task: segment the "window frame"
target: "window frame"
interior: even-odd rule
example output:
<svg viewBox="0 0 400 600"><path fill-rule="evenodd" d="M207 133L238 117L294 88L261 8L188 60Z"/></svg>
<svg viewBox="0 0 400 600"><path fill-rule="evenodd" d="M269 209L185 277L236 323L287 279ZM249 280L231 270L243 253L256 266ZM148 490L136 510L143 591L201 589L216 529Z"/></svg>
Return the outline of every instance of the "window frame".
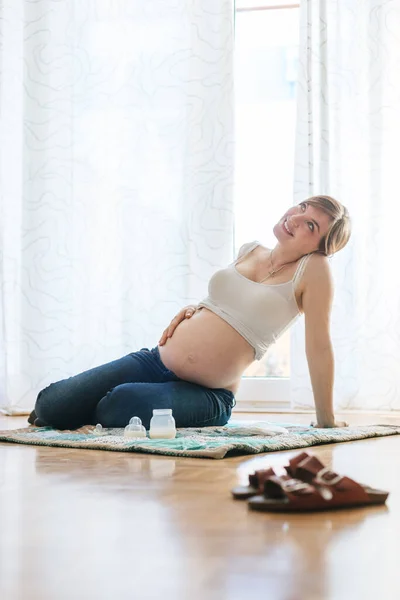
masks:
<svg viewBox="0 0 400 600"><path fill-rule="evenodd" d="M281 411L289 410L290 406L290 388L291 384L290 377L251 377L247 376L242 378L238 391L235 395L236 401L235 412L272 412L275 410ZM277 0L269 2L266 0L236 0L235 5L235 14L245 12L290 9L300 9L300 3L291 3L284 0Z"/></svg>

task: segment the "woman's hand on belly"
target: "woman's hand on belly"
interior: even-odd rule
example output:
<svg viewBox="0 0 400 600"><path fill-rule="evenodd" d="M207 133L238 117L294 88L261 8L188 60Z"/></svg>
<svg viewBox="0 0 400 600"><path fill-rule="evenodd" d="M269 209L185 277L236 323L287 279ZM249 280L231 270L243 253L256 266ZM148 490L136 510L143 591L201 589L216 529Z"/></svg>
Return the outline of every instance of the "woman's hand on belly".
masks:
<svg viewBox="0 0 400 600"><path fill-rule="evenodd" d="M191 318L197 309L197 305L189 305L183 308L179 312L172 320L169 325L164 331L158 343L160 347L165 344L168 338L172 336L177 326L185 319Z"/></svg>

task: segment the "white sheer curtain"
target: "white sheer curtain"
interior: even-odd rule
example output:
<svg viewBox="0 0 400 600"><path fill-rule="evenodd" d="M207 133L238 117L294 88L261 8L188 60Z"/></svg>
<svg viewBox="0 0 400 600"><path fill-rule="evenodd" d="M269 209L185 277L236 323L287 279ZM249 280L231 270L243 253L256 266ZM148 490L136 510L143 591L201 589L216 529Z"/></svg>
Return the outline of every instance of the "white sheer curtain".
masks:
<svg viewBox="0 0 400 600"><path fill-rule="evenodd" d="M155 345L165 325L180 307L207 294L206 284L213 271L231 260L233 247L232 160L233 100L232 96L233 0L99 0L91 3L78 0L4 0L0 2L0 108L1 246L0 407L32 407L38 391L49 383L142 348Z"/></svg>
<svg viewBox="0 0 400 600"><path fill-rule="evenodd" d="M332 324L336 364L335 398L337 407L387 410L400 408L400 272L398 267L400 218L398 149L400 136L400 0L339 0L304 0L301 5L300 77L298 88L298 128L295 185L295 201L317 193L330 193L347 205L353 218L353 235L350 245L331 259L336 288ZM292 334L292 401L295 406L312 406L313 400L304 349L304 323L302 319Z"/></svg>

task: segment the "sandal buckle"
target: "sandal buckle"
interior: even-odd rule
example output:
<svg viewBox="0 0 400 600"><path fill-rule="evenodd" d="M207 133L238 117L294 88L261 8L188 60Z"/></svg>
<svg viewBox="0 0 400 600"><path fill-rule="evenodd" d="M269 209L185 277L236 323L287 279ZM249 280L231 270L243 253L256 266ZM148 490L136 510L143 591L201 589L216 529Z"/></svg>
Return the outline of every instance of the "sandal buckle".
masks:
<svg viewBox="0 0 400 600"><path fill-rule="evenodd" d="M290 493L303 492L309 491L310 487L308 484L296 479L291 478L293 479L284 480L281 482L282 488L286 491Z"/></svg>
<svg viewBox="0 0 400 600"><path fill-rule="evenodd" d="M314 482L323 485L335 485L340 482L344 478L340 475L338 475L332 471L327 467L325 467L319 471L314 478ZM329 475L333 475L333 477L326 477Z"/></svg>

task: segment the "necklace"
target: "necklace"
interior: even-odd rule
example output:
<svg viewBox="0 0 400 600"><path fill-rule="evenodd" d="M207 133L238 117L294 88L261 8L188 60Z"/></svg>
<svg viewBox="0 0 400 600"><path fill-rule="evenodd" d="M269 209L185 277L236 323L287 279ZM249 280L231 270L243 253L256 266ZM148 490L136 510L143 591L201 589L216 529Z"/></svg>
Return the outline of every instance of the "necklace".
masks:
<svg viewBox="0 0 400 600"><path fill-rule="evenodd" d="M271 277L277 273L282 269L289 264L293 264L291 263L296 261L292 261L288 263L284 263L280 268L276 269L273 268L273 264L272 260L273 250L271 250L270 255L269 257L271 261L272 271L268 270L269 274L268 276L261 280L260 284L261 283L270 277Z"/></svg>
<svg viewBox="0 0 400 600"><path fill-rule="evenodd" d="M273 255L273 249L272 249L269 257L271 261L272 271L269 271L269 276L272 276L281 270L281 269L289 263L284 263L280 268L275 270L273 267L272 257Z"/></svg>

